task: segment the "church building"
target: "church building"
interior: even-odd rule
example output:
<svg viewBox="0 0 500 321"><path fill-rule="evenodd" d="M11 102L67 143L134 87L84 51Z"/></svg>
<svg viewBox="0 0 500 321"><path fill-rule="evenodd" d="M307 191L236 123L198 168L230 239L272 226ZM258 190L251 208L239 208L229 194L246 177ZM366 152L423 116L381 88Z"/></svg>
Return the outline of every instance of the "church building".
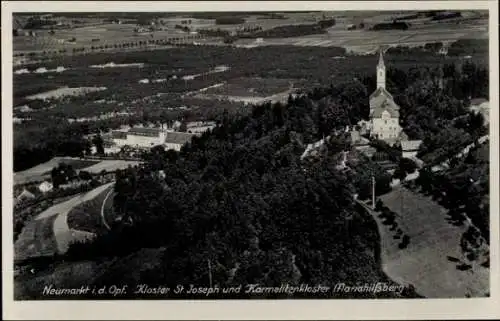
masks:
<svg viewBox="0 0 500 321"><path fill-rule="evenodd" d="M380 51L379 60L376 68L377 76L377 89L369 96L370 114L370 136L377 139L383 140L392 145L401 139L402 130L399 124L399 110L400 108L395 102L392 95L386 90L386 68L384 62L382 51Z"/></svg>

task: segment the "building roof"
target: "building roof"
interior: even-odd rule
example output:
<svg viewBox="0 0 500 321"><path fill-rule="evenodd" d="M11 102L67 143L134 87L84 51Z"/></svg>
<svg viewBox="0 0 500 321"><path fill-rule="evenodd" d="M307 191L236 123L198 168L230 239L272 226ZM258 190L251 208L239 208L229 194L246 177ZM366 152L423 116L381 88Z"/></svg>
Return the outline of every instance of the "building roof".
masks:
<svg viewBox="0 0 500 321"><path fill-rule="evenodd" d="M22 198L32 198L30 199L37 197L34 194L26 189L22 189L24 190L19 194L17 198L18 200Z"/></svg>
<svg viewBox="0 0 500 321"><path fill-rule="evenodd" d="M155 137L159 136L161 129L159 128L152 128L138 127L134 127L129 130L128 133L130 135L144 136Z"/></svg>
<svg viewBox="0 0 500 321"><path fill-rule="evenodd" d="M111 136L114 139L126 139L127 137L127 132L123 131L112 131Z"/></svg>
<svg viewBox="0 0 500 321"><path fill-rule="evenodd" d="M414 151L418 150L421 144L422 144L422 140L407 140L405 141L401 141L401 145L402 151Z"/></svg>
<svg viewBox="0 0 500 321"><path fill-rule="evenodd" d="M386 89L382 87L378 87L369 97L370 101L374 98L382 95L388 98L393 99L393 97Z"/></svg>
<svg viewBox="0 0 500 321"><path fill-rule="evenodd" d="M488 102L488 100L484 98L475 98L470 101L471 106L472 105L479 105L483 103Z"/></svg>
<svg viewBox="0 0 500 321"><path fill-rule="evenodd" d="M403 131L405 130L401 130L399 137L400 140L403 141L407 141L408 139L408 135Z"/></svg>
<svg viewBox="0 0 500 321"><path fill-rule="evenodd" d="M374 109L372 114L372 118L381 118L384 112L386 111L389 113L391 118L399 118L399 111L391 106L387 105L384 105L386 106L376 108Z"/></svg>
<svg viewBox="0 0 500 321"><path fill-rule="evenodd" d="M190 141L194 135L195 134L180 132L167 132L166 135L165 143L177 144L181 144L182 145Z"/></svg>
<svg viewBox="0 0 500 321"><path fill-rule="evenodd" d="M216 124L216 122L212 121L196 121L192 122L188 122L186 125L187 128L200 127L211 126L215 126Z"/></svg>

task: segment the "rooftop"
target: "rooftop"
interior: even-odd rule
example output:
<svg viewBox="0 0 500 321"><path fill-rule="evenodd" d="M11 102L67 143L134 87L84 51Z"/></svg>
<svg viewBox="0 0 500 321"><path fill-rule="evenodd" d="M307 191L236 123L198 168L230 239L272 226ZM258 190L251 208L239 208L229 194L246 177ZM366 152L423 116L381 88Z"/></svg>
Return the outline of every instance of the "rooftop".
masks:
<svg viewBox="0 0 500 321"><path fill-rule="evenodd" d="M135 128L131 128L128 132L128 134L132 135L147 136L155 137L158 136L161 131L161 129L159 128L153 128L137 127L133 127Z"/></svg>
<svg viewBox="0 0 500 321"><path fill-rule="evenodd" d="M393 99L393 97L386 89L382 87L378 87L369 97L370 101L373 98L381 95L385 95L387 97L391 99Z"/></svg>
<svg viewBox="0 0 500 321"><path fill-rule="evenodd" d="M401 145L402 151L413 151L418 150L421 144L422 144L422 140L408 140L406 141L401 141Z"/></svg>
<svg viewBox="0 0 500 321"><path fill-rule="evenodd" d="M126 139L127 137L127 132L123 131L112 131L111 136L114 139Z"/></svg>
<svg viewBox="0 0 500 321"><path fill-rule="evenodd" d="M394 118L398 118L399 116L399 111L393 107L389 105L384 105L374 109L373 112L372 117L375 118L381 118L383 113L386 111L390 114L390 116Z"/></svg>
<svg viewBox="0 0 500 321"><path fill-rule="evenodd" d="M197 135L195 135L190 133L178 132L167 132L166 136L165 143L178 144L182 144L182 145L190 141L191 141L192 137Z"/></svg>
<svg viewBox="0 0 500 321"><path fill-rule="evenodd" d="M473 105L480 105L486 102L488 102L488 100L484 98L473 98L475 99L471 99L470 104Z"/></svg>

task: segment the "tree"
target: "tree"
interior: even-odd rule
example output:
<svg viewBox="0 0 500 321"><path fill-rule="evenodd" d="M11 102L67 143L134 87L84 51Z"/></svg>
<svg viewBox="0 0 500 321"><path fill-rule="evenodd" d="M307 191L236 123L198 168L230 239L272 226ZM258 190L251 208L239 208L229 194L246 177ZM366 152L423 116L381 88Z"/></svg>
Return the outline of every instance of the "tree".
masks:
<svg viewBox="0 0 500 321"><path fill-rule="evenodd" d="M104 142L100 134L96 135L93 141L93 142L96 147L96 151L98 155L104 155Z"/></svg>

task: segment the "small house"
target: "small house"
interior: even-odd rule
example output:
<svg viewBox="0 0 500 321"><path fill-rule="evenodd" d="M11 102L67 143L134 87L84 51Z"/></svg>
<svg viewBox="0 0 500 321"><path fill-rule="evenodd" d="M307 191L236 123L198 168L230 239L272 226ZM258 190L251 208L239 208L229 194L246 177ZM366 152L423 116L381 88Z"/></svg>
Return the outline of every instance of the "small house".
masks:
<svg viewBox="0 0 500 321"><path fill-rule="evenodd" d="M39 188L40 192L44 193L51 192L49 191L53 190L53 184L47 181L43 181L38 187L38 190Z"/></svg>

